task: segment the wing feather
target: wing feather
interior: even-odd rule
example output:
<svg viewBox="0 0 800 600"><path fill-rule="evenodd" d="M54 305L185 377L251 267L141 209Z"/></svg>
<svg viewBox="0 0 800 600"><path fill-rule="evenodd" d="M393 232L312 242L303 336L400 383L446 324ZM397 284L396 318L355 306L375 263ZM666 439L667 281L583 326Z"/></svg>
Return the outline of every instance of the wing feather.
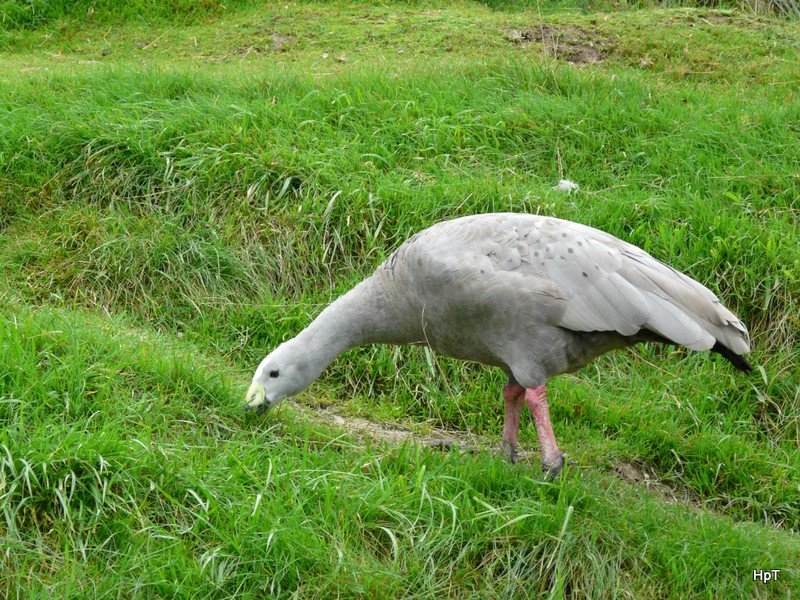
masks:
<svg viewBox="0 0 800 600"><path fill-rule="evenodd" d="M542 273L554 283L559 295L566 300L558 325L577 331L615 331L623 335L634 335L644 327L676 343L698 350L709 350L718 340L736 353L749 352L749 341L745 327L706 287L651 256L642 249L622 241L604 232L571 222L544 217L525 220L526 227L515 224L513 242L508 237L508 228L496 237L497 247L494 252L493 263L498 269L511 269L536 277L539 288ZM516 242L527 244L527 252L520 252Z"/></svg>
<svg viewBox="0 0 800 600"><path fill-rule="evenodd" d="M544 323L582 332L615 332L628 337L646 328L676 343L698 350L711 349L718 341L737 355L749 352L749 340L746 328L736 316L723 306L712 292L696 281L652 257L643 250L596 229L555 218L507 213L472 216L440 223L414 237L417 276L426 273L421 280L431 298L444 294L457 294L464 306L474 303L507 312L515 327L526 327ZM477 309L463 314L485 314ZM423 266L421 256L432 263Z"/></svg>

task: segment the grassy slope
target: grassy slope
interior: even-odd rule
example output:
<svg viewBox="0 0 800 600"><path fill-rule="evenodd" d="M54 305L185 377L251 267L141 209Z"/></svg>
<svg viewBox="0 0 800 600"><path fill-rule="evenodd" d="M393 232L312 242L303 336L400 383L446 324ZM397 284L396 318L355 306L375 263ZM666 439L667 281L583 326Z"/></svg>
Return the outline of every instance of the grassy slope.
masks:
<svg viewBox="0 0 800 600"><path fill-rule="evenodd" d="M563 32L541 45L512 39L542 22L536 12L494 12L476 5L426 7L279 3L241 10L184 25L51 20L32 30L0 32L0 229L0 294L4 299L0 350L4 458L0 482L5 520L3 581L9 595L115 593L202 596L295 592L304 596L403 594L495 597L553 592L579 596L784 595L797 586L800 446L798 307L800 257L798 111L793 85L800 73L798 26L722 13L674 11L547 16ZM580 464L555 485L540 483L536 465L510 467L490 456L445 456L409 449L359 448L335 432L309 424L289 406L265 419L243 418L238 406L249 372L266 349L300 329L331 297L356 282L408 234L445 216L507 208L547 213L597 226L622 236L708 284L751 325L760 374L742 377L713 357L649 348L607 357L578 374L553 381L552 412L561 443ZM499 374L407 349L376 348L351 351L299 400L418 426L431 423L496 437L500 431ZM645 464L695 498L694 507L672 504L621 483L608 469L621 459ZM548 60L552 48L591 41L607 55L599 66L579 68ZM753 568L784 568L780 581L766 588L748 581ZM549 190L561 175L582 183L582 192L567 198ZM530 426L522 442L536 443Z"/></svg>

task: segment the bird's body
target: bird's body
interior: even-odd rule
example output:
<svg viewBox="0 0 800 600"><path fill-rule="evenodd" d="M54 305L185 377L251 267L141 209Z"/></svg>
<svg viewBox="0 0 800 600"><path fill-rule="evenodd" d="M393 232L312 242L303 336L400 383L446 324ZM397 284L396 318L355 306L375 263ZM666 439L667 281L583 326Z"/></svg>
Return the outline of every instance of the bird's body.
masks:
<svg viewBox="0 0 800 600"><path fill-rule="evenodd" d="M609 350L649 340L682 345L695 350L716 350L740 368L750 367L740 355L750 351L747 329L708 289L636 247L599 230L555 218L513 213L472 215L439 223L406 240L374 273L325 309L307 329L280 347L262 362L251 386L250 405L273 403L306 387L338 354L350 347L368 343L425 344L443 354L503 368L510 380L505 392L508 424L518 418L523 394L536 418L546 382L550 377L579 368ZM279 363L304 367L286 380L265 375L294 367L271 368ZM505 435L512 457L516 448L516 429L510 426L512 436ZM274 398L266 388L276 388Z"/></svg>

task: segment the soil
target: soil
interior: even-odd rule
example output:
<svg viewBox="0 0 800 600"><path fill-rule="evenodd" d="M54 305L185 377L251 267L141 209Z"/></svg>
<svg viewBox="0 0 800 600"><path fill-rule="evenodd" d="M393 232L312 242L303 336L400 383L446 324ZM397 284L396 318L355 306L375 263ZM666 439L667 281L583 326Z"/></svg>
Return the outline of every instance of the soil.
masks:
<svg viewBox="0 0 800 600"><path fill-rule="evenodd" d="M523 46L533 43L540 45L549 56L576 65L586 65L600 63L614 50L614 40L596 31L574 26L558 26L546 24L542 24L532 28L521 30L513 30L506 32L506 37L513 43Z"/></svg>
<svg viewBox="0 0 800 600"><path fill-rule="evenodd" d="M269 36L272 43L271 49L278 51L285 50L285 46L286 46L292 41L290 36L275 34L274 33Z"/></svg>
<svg viewBox="0 0 800 600"><path fill-rule="evenodd" d="M272 33L267 37L268 41L263 39L264 43L241 46L234 49L234 54L246 56L250 54L263 54L269 52L283 52L287 51L288 47L292 42L291 36L281 35Z"/></svg>
<svg viewBox="0 0 800 600"><path fill-rule="evenodd" d="M479 442L467 434L439 429L434 429L428 434L419 434L403 428L389 427L359 417L347 417L325 409L318 409L313 415L316 420L332 424L345 429L361 440L370 439L374 441L384 441L390 444L399 444L410 442L442 449L458 448L462 449L477 450L479 446Z"/></svg>
<svg viewBox="0 0 800 600"><path fill-rule="evenodd" d="M625 461L621 461L612 469L622 480L634 485L644 486L649 491L659 496L667 502L686 504L696 507L700 507L700 502L685 489L681 489L661 479L655 471L645 465Z"/></svg>
<svg viewBox="0 0 800 600"><path fill-rule="evenodd" d="M458 449L463 452L494 451L500 453L500 443L492 445L474 435L461 431L454 431L437 428L431 429L429 433L421 434L399 426L385 426L378 423L361 418L344 416L325 408L310 409L296 404L294 405L317 422L331 424L346 430L360 440L384 441L390 444L397 445L408 442L446 451ZM531 451L521 451L517 454L520 460L533 459L539 453Z"/></svg>

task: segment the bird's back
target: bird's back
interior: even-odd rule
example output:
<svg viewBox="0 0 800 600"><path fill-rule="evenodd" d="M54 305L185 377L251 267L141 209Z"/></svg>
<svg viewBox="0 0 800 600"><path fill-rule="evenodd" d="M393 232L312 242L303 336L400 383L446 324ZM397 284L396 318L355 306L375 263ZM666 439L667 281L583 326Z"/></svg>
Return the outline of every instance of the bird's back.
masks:
<svg viewBox="0 0 800 600"><path fill-rule="evenodd" d="M436 224L407 240L384 262L375 274L396 309L398 327L415 330L413 336L448 355L506 367L515 374L525 372L535 381L579 367L606 350L647 338L664 340L701 350L721 345L736 356L750 350L745 326L705 287L652 257L643 250L596 229L556 218L514 213L497 213L464 217Z"/></svg>

